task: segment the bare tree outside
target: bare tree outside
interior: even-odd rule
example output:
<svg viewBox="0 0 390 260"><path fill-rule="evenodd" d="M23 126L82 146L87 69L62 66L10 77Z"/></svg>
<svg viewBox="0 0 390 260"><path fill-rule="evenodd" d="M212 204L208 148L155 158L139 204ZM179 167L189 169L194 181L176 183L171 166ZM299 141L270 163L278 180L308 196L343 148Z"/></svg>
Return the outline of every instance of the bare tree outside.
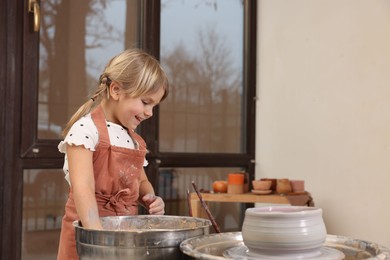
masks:
<svg viewBox="0 0 390 260"><path fill-rule="evenodd" d="M90 70L102 70L100 58L98 57L87 60L87 52L94 49L100 49L113 43L123 41L123 32L121 32L111 24L107 22L105 11L111 1L102 0L69 1L55 0L45 0L41 6L42 19L40 31L40 51L39 98L39 120L38 125L40 138L60 138L61 129L78 106L85 102L90 90L96 86L99 75L91 75Z"/></svg>
<svg viewBox="0 0 390 260"><path fill-rule="evenodd" d="M240 105L242 96L240 92L242 81L241 71L235 69L229 48L225 45L224 36L220 35L210 26L198 31L198 39L199 53L192 53L182 44L177 45L173 50L162 57L163 65L171 79L172 93L161 106L161 113L173 114L168 123L163 123L161 127L167 127L162 129L161 148L169 150L182 149L187 152L196 152L203 151L214 152L218 149L229 150L239 150L238 141L227 137L224 133L229 133L239 140L241 127L236 118L240 118L241 110Z"/></svg>
<svg viewBox="0 0 390 260"><path fill-rule="evenodd" d="M185 200L190 181L194 181L207 191L213 181L225 179L228 173L244 170L240 167L215 167L213 158L223 156L228 152L233 157L246 152L246 119L244 108L246 97L243 80L244 74L244 17L243 0L161 0L161 39L160 56L162 64L167 73L170 80L171 89L168 97L159 107L159 152L171 154L178 164L159 170L161 179L163 177L170 181L165 182L162 191L168 213L175 213L179 207L181 214L186 214ZM236 231L240 226L240 212L239 205L227 205L223 203L213 203L210 208L214 215L225 231ZM199 167L204 163L213 166L205 167ZM189 159L180 157L188 153ZM193 167L181 167L182 163Z"/></svg>

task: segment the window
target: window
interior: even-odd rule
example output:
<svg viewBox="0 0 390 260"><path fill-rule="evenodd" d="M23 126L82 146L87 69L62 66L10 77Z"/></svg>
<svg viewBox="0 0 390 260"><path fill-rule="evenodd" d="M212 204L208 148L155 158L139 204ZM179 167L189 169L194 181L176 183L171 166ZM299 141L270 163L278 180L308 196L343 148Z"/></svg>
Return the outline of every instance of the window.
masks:
<svg viewBox="0 0 390 260"><path fill-rule="evenodd" d="M28 13L28 1L4 0L6 7L1 10L4 30L0 30L3 53L0 58L4 65L0 71L4 79L1 116L5 123L1 128L3 135L0 152L2 173L0 183L3 199L0 206L7 210L2 213L0 228L2 235L1 259L17 259L35 257L39 248L32 247L29 239L39 233L52 242L50 249L39 252L39 257L51 256L56 249L52 235L58 231L58 219L62 209L51 204L55 198L55 205L63 203L61 194L67 186L57 185L62 179L63 155L57 151L61 131L68 118L84 100L97 79L101 60L105 62L107 57L126 48L135 46L145 49L160 59L173 81L172 94L156 111L155 116L143 124L139 132L145 139L149 148L147 173L154 186L169 202L168 209L171 214L186 214L187 210L183 205L186 187L191 188L189 181L195 180L200 188L210 189L211 180L223 178L231 171L244 170L254 177L254 147L256 36L256 1L248 0L168 0L143 1L139 0L99 1L69 1L57 0L39 1L41 12L41 32L32 31L33 14ZM166 19L167 12L176 10L181 9L173 14L176 23L182 22L186 30L194 30L191 40L182 46L176 36L181 36ZM201 24L189 14L200 11L216 24ZM221 59L225 77L213 78L218 71L217 57ZM233 19L237 27L227 31L220 26ZM179 75L174 75L176 65L189 67ZM33 188L36 180L42 178L47 182L44 186ZM210 55L204 54L212 43L216 44ZM237 7L232 14L226 10L233 6ZM213 62L213 67L204 67L208 61ZM181 20L183 15L195 20ZM181 53L185 55L184 59L177 59ZM193 51L196 43L200 51ZM174 189L178 184L180 189L175 193ZM116 14L107 17L106 12ZM227 230L237 228L228 225ZM178 198L180 203L172 201Z"/></svg>
<svg viewBox="0 0 390 260"><path fill-rule="evenodd" d="M179 0L173 1L163 0L161 11L161 46L160 55L161 61L169 76L171 85L171 93L160 107L160 152L222 153L245 153L245 140L246 122L244 105L245 99L245 92L243 84L244 54L243 46L244 34L244 5L242 1L233 0L215 1L203 1Z"/></svg>
<svg viewBox="0 0 390 260"><path fill-rule="evenodd" d="M213 181L226 179L229 172L246 171L253 179L254 169L253 165L254 151L254 131L255 63L255 1L220 0L206 1L178 0L161 0L160 46L159 51L162 65L166 71L170 80L171 87L169 96L159 107L158 123L155 123L159 130L154 137L158 144L151 152L150 159L153 164L153 157L157 162L156 168L161 167L159 173L159 193L167 203L167 212L171 214L188 215L186 203L186 190L193 191L191 182L195 181L199 189L210 192ZM229 206L223 205L212 205L211 210L220 222L223 231L237 231L241 228L242 205Z"/></svg>

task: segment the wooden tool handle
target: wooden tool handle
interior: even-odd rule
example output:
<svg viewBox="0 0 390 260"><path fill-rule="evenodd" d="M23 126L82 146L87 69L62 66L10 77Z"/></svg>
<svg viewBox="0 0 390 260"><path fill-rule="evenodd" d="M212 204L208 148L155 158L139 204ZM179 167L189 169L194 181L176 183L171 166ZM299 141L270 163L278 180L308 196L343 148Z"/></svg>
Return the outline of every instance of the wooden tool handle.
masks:
<svg viewBox="0 0 390 260"><path fill-rule="evenodd" d="M216 222L209 209L207 205L203 199L200 192L198 190L196 185L193 180L192 183L194 189L198 196L200 201L208 216L216 232L216 233L220 233L220 230Z"/></svg>

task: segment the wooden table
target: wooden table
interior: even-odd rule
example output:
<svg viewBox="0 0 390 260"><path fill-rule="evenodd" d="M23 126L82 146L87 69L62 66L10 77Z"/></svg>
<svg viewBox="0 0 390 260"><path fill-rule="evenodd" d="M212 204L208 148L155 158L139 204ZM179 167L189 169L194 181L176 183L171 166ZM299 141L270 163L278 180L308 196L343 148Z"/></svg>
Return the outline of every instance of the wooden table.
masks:
<svg viewBox="0 0 390 260"><path fill-rule="evenodd" d="M263 195L258 195L251 193L238 194L216 193L201 193L203 200L207 202L228 202L251 203L259 203L280 204L284 204L291 205L289 199L285 196L277 194ZM198 195L195 193L190 193L190 203L193 217L197 217L208 218L206 213L201 204Z"/></svg>

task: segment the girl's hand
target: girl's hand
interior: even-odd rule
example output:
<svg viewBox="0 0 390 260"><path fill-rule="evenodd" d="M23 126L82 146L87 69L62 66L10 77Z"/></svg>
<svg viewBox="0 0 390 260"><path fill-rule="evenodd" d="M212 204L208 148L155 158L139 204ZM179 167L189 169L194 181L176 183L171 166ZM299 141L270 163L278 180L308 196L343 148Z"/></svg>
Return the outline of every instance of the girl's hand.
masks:
<svg viewBox="0 0 390 260"><path fill-rule="evenodd" d="M151 215L163 215L165 212L165 206L164 202L161 197L156 196L152 194L147 194L142 197L142 201L144 202L146 208Z"/></svg>

